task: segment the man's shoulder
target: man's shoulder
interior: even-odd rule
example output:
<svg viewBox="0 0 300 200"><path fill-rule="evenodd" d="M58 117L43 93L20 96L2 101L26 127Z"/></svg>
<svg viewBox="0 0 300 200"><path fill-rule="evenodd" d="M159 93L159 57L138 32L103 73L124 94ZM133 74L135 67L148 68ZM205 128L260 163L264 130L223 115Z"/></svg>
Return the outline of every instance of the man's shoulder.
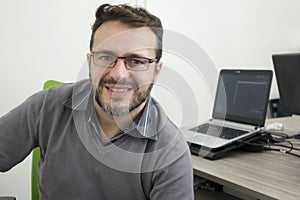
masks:
<svg viewBox="0 0 300 200"><path fill-rule="evenodd" d="M162 107L158 102L154 100L153 104L156 108L158 113L157 117L160 119L157 128L157 133L156 148L165 148L170 150L170 151L176 147L179 151L184 152L188 150L187 142L186 141L181 131L178 126L174 124L172 120L167 116Z"/></svg>
<svg viewBox="0 0 300 200"><path fill-rule="evenodd" d="M39 106L41 110L42 108L47 110L58 109L63 109L68 101L72 101L73 98L74 100L75 95L85 90L85 88L88 88L90 83L88 80L84 80L73 83L65 83L58 85L52 86L46 89L36 93L29 97L26 102L27 102L32 105Z"/></svg>
<svg viewBox="0 0 300 200"><path fill-rule="evenodd" d="M158 127L157 132L159 136L162 139L164 139L169 138L166 140L169 140L173 136L178 134L182 136L182 134L180 130L177 125L174 124L174 123L168 116L165 112L161 105L154 99L153 98L153 104L157 113L155 117L156 117L155 121L156 121Z"/></svg>
<svg viewBox="0 0 300 200"><path fill-rule="evenodd" d="M80 80L82 81L74 82L64 83L52 86L44 90L45 91L49 94L47 95L54 95L61 94L63 96L67 96L71 94L73 92L77 90L81 90L90 82L87 80Z"/></svg>
<svg viewBox="0 0 300 200"><path fill-rule="evenodd" d="M82 80L77 82L71 83L61 83L63 84L53 86L41 92L45 93L47 99L48 99L55 102L56 100L61 101L65 101L69 98L75 97L74 96L75 94L80 93L80 92L85 90L85 88L89 87L89 81L87 80Z"/></svg>

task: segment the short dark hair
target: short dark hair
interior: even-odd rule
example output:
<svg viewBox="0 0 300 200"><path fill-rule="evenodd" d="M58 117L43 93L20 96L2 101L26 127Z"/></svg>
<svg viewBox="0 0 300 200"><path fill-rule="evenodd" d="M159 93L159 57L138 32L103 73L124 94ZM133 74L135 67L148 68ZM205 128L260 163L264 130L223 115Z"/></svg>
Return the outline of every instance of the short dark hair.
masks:
<svg viewBox="0 0 300 200"><path fill-rule="evenodd" d="M96 19L92 27L92 32L90 42L90 51L92 51L92 47L94 42L94 35L97 30L104 22L113 21L118 21L127 25L131 27L137 28L144 27L149 27L154 33L156 35L158 47L156 51L156 57L159 61L162 55L162 44L163 30L161 20L157 17L151 14L146 10L142 8L138 7L135 8L125 4L116 5L104 4L99 6L95 14Z"/></svg>

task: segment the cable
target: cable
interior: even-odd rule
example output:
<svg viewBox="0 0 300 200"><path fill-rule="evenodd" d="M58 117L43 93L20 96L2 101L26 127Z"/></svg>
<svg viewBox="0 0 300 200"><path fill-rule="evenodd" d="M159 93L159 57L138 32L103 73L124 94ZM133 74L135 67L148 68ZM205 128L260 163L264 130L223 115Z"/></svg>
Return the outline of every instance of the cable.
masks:
<svg viewBox="0 0 300 200"><path fill-rule="evenodd" d="M295 150L300 151L300 148L296 148L293 146L293 150ZM279 144L277 146L287 147L288 149L288 146ZM292 145L294 145L292 144L294 143L290 142ZM286 142L287 142L287 141L286 140Z"/></svg>
<svg viewBox="0 0 300 200"><path fill-rule="evenodd" d="M287 141L285 142L287 142L292 146L288 146L280 144L272 144L272 146L278 146L288 148L290 148L289 152L291 152L293 149L293 144L291 142Z"/></svg>
<svg viewBox="0 0 300 200"><path fill-rule="evenodd" d="M295 134L291 136L287 137L290 139L300 139L300 133L296 133L298 134Z"/></svg>
<svg viewBox="0 0 300 200"><path fill-rule="evenodd" d="M275 151L290 155L295 156L300 158L300 155L291 152L294 150L300 151L300 149L299 148L295 148L292 142L285 139L287 139L288 138L286 134L274 134L277 136L282 136L279 138L275 138L271 135L274 133L263 132L266 134L262 134L262 136L260 140L257 141L262 143L245 142L240 140L238 142L243 144L252 146L256 147L260 147L259 150L260 151ZM283 147L288 149L277 148L272 148L272 146ZM285 145L281 143L287 143L290 145Z"/></svg>
<svg viewBox="0 0 300 200"><path fill-rule="evenodd" d="M288 151L282 150L284 149L279 149L266 147L265 150L268 151L277 151L282 153L287 154L300 158L300 155L292 153Z"/></svg>
<svg viewBox="0 0 300 200"><path fill-rule="evenodd" d="M289 152L287 154L295 156L299 158L300 158L300 155Z"/></svg>

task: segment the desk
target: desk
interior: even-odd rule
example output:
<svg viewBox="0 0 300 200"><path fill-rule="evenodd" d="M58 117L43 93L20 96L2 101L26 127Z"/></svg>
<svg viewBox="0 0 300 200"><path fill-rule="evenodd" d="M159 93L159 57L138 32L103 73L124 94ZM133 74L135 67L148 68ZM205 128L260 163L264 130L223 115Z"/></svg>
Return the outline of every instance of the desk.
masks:
<svg viewBox="0 0 300 200"><path fill-rule="evenodd" d="M233 151L229 153L222 159L213 161L192 155L194 174L223 185L258 199L281 199L285 200L300 199L300 158L279 152L271 151L258 153ZM267 123L279 122L283 123L285 127L284 129L287 134L291 134L300 129L300 119L299 115L294 117L277 118L267 119ZM300 148L299 144L296 148Z"/></svg>

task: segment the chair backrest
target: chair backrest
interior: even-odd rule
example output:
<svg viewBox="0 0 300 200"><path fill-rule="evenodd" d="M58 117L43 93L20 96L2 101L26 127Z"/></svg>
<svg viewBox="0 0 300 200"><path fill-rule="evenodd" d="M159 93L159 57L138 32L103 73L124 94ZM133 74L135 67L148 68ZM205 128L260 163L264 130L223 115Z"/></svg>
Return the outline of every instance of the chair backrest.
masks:
<svg viewBox="0 0 300 200"><path fill-rule="evenodd" d="M38 163L40 159L40 149L39 147L35 147L37 148L33 149L32 156L32 162L31 179L31 199L34 200L39 200L39 196L38 185L37 171ZM62 82L57 81L53 80L49 80L44 83L43 89L46 89L53 86L62 84Z"/></svg>

